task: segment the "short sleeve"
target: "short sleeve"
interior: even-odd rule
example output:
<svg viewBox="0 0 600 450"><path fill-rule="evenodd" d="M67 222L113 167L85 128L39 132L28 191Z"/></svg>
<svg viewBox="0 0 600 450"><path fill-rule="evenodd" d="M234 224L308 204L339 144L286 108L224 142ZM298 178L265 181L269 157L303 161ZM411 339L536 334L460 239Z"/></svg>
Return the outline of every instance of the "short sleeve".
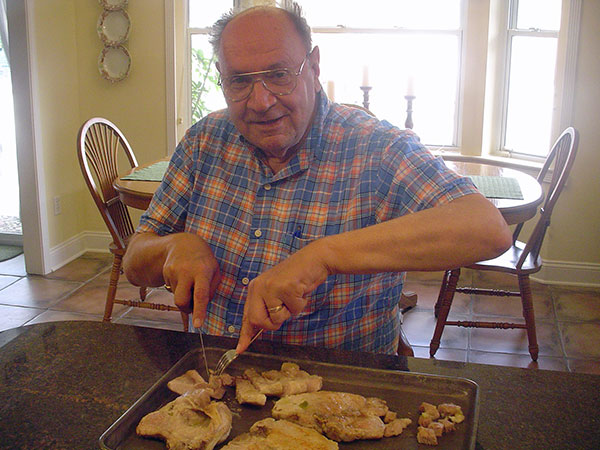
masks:
<svg viewBox="0 0 600 450"><path fill-rule="evenodd" d="M469 178L461 176L447 167L441 157L435 157L420 143L417 136L410 131L404 132L387 147L382 156L381 164L378 173L380 200L376 213L378 221L384 221L403 215L419 211L447 203L462 196L478 192L475 186Z"/></svg>

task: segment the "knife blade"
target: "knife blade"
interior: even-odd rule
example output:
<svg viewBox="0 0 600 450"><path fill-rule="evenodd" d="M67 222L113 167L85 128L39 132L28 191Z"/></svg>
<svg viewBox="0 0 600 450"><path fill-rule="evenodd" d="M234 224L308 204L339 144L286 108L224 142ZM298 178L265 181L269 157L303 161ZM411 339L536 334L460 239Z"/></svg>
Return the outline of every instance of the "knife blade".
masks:
<svg viewBox="0 0 600 450"><path fill-rule="evenodd" d="M210 376L210 374L207 361L205 347L203 341L203 335L202 330L198 329L200 335L200 339L202 350L202 358L199 363L202 364L202 359L203 359L205 367L206 373L206 379L208 383Z"/></svg>
<svg viewBox="0 0 600 450"><path fill-rule="evenodd" d="M203 334L201 328L196 328L194 327L198 332L200 336L200 339L202 351L202 357L199 362L199 366L203 365L202 364L202 359L204 362L204 364L206 372L206 380L208 383L210 376L210 374L207 361L205 348L203 340ZM194 291L193 287L192 286L191 293L191 301L192 305L193 305ZM192 307L192 315L193 313L193 306Z"/></svg>

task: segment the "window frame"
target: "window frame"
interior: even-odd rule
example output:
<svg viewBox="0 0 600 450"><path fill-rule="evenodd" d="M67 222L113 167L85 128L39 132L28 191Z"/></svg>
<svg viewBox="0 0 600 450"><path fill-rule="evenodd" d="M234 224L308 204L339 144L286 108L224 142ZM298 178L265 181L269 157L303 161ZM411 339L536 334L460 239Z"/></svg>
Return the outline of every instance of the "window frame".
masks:
<svg viewBox="0 0 600 450"><path fill-rule="evenodd" d="M502 117L500 125L500 144L498 149L498 153L507 155L509 157L537 161L543 161L545 156L534 155L507 148L506 143L506 139L508 119L508 113L510 78L512 62L513 44L513 39L516 37L551 38L558 40L560 30L553 31L538 29L521 29L517 28L518 14L518 4L519 0L509 0L509 12L506 17L506 23L505 27L506 33L505 56L503 80L502 111ZM555 71L558 64L558 58L556 59Z"/></svg>

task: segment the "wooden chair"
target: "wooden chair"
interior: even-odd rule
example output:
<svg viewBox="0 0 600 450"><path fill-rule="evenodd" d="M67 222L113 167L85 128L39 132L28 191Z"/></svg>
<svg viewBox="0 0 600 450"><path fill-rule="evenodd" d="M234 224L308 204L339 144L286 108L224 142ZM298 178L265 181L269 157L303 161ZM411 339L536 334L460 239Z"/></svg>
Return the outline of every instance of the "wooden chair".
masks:
<svg viewBox="0 0 600 450"><path fill-rule="evenodd" d="M539 350L536 335L535 321L529 275L538 272L542 266L542 261L539 255L546 230L550 224L550 220L553 209L564 186L575 158L578 144L578 132L570 126L560 136L552 148L537 178L541 184L550 173L550 166L554 163L547 195L539 214L535 226L526 244L517 240L524 223L516 225L513 235L513 243L510 249L495 259L479 262L467 267L477 270L502 272L516 275L520 291L516 292L503 290L457 287L460 274L460 267L445 272L435 309L437 320L436 327L430 345L430 354L433 358L440 345L441 335L446 325L481 328L497 328L501 329L518 328L527 330L530 354L533 360L537 360ZM525 323L490 322L476 321L447 321L448 316L455 292L471 294L499 296L519 296L521 299Z"/></svg>
<svg viewBox="0 0 600 450"><path fill-rule="evenodd" d="M178 307L145 301L146 297L146 287L140 287L140 300L116 299L117 286L122 270L122 259L125 253L128 240L135 231L126 205L122 203L113 186L113 182L118 176L118 163L119 157L126 157L131 168L137 167L137 160L126 138L114 124L104 118L92 118L85 122L79 130L77 141L78 158L83 175L87 185L113 240L109 247L113 257L113 261L106 301L103 321L110 321L114 303L121 304L128 306L167 311L180 311ZM184 330L188 331L188 314L181 313Z"/></svg>

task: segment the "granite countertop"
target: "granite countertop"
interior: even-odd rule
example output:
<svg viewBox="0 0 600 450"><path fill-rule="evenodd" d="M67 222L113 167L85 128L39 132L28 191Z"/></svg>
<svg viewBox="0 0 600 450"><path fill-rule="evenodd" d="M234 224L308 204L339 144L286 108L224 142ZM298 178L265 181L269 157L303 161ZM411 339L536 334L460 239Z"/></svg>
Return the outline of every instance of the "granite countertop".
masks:
<svg viewBox="0 0 600 450"><path fill-rule="evenodd" d="M46 323L0 332L0 366L2 373L0 388L0 449L98 449L98 437L170 368L190 350L199 347L199 336L194 334L108 323L79 321ZM472 379L480 386L480 409L477 449L600 449L600 419L596 410L600 402L600 376L562 372L509 368L476 364L358 353L307 347L284 346L258 341L253 345L253 351L299 359L392 370L399 370ZM232 348L235 342L231 339L205 336L205 345L215 347Z"/></svg>

